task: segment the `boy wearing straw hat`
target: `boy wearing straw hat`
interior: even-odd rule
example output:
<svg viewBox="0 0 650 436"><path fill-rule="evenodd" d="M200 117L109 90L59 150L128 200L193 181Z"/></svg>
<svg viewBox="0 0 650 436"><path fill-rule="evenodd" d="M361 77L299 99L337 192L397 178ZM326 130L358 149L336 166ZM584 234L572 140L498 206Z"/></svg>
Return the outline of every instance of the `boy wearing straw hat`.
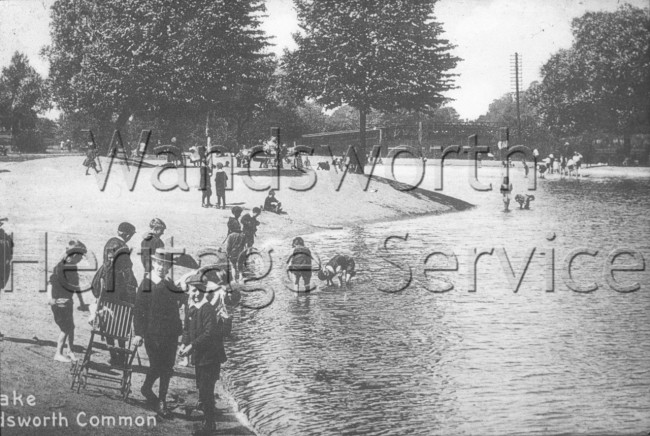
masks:
<svg viewBox="0 0 650 436"><path fill-rule="evenodd" d="M214 420L215 410L214 389L216 382L219 378L221 364L226 361L222 335L221 335L216 311L205 296L206 290L206 281L203 272L198 271L186 280L189 292L188 308L185 314L185 320L183 332L183 344L178 355L185 357L193 353L196 373L196 383L199 393L199 401L204 414L204 421L201 431L207 433L214 430Z"/></svg>

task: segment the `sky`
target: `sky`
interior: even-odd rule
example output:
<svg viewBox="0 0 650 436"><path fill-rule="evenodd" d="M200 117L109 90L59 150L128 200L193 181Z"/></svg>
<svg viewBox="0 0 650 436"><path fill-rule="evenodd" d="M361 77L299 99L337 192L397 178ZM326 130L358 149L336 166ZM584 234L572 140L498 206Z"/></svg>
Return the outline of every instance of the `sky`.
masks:
<svg viewBox="0 0 650 436"><path fill-rule="evenodd" d="M515 52L520 53L522 64L522 84L524 90L532 81L539 80L539 68L558 50L571 47L572 41L570 29L571 20L589 11L603 10L614 11L620 4L629 3L638 7L648 7L648 0L438 0L435 7L436 18L442 25L447 39L456 46L452 53L462 59L455 71L457 88L445 94L452 99L448 106L454 107L463 119L472 120L487 112L490 102L514 90L511 84L511 59ZM55 0L0 0L0 67L8 66L13 53L17 50L25 53L36 70L42 75L47 76L48 65L46 60L40 57L40 49L49 43L49 9ZM267 0L267 16L264 20L263 28L273 39L275 53L281 55L284 48L295 49L291 34L299 30L292 0Z"/></svg>

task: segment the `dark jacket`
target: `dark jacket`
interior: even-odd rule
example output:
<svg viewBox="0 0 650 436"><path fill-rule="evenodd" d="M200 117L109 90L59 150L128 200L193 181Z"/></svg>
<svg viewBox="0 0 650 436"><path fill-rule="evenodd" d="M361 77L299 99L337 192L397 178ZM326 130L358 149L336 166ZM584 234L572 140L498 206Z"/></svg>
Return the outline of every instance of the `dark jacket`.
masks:
<svg viewBox="0 0 650 436"><path fill-rule="evenodd" d="M210 167L206 165L202 165L200 168L200 179L199 190L211 190L210 187L210 181L211 169Z"/></svg>
<svg viewBox="0 0 650 436"><path fill-rule="evenodd" d="M137 286L137 281L132 269L133 265L130 256L130 250L124 241L120 238L114 237L109 240L105 246L104 251L104 261L100 277L102 280L100 287L100 293L103 298L114 300L123 301L133 304L135 300ZM112 262L108 262L108 256L110 252L114 256ZM95 292L94 286L93 291Z"/></svg>
<svg viewBox="0 0 650 436"><path fill-rule="evenodd" d="M279 202L275 197L267 196L264 203L264 209L270 211L274 210L274 209Z"/></svg>
<svg viewBox="0 0 650 436"><path fill-rule="evenodd" d="M164 248L164 242L157 236L149 231L145 236L142 241L141 246L141 261L146 273L151 272L151 256L155 253L158 248Z"/></svg>
<svg viewBox="0 0 650 436"><path fill-rule="evenodd" d="M62 299L72 300L74 293L80 292L78 271L76 265L70 264L64 264L65 260L61 260L55 267L49 279L49 283L52 285L52 298L57 300Z"/></svg>
<svg viewBox="0 0 650 436"><path fill-rule="evenodd" d="M225 243L226 247L226 253L229 259L233 264L237 265L244 259L240 259L240 255L246 250L247 239L245 235L241 233L231 233L227 238Z"/></svg>
<svg viewBox="0 0 650 436"><path fill-rule="evenodd" d="M194 355L194 362L196 366L201 366L226 362L226 356L223 343L223 337L221 323L217 321L216 313L212 305L206 302L200 308L192 307L188 307L186 311L185 322L183 332L183 345L192 344L192 352Z"/></svg>
<svg viewBox="0 0 650 436"><path fill-rule="evenodd" d="M4 230L0 228L0 292L4 287L8 280L10 271L11 263L13 256L13 250L14 244L12 238Z"/></svg>
<svg viewBox="0 0 650 436"><path fill-rule="evenodd" d="M306 247L299 246L294 248L294 250L289 260L289 270L304 271L311 270L312 258L311 251Z"/></svg>
<svg viewBox="0 0 650 436"><path fill-rule="evenodd" d="M215 174L215 187L217 191L223 190L227 189L226 188L228 177L224 170L217 170Z"/></svg>
<svg viewBox="0 0 650 436"><path fill-rule="evenodd" d="M134 332L136 336L164 338L177 337L182 334L182 326L179 313L180 306L186 299L185 293L176 287L174 283L167 279L163 279L160 283L155 284L146 276L137 291L134 318Z"/></svg>
<svg viewBox="0 0 650 436"><path fill-rule="evenodd" d="M232 233L240 233L242 230L241 225L237 218L236 219L233 215L232 217L230 217L227 224L228 230L228 235Z"/></svg>

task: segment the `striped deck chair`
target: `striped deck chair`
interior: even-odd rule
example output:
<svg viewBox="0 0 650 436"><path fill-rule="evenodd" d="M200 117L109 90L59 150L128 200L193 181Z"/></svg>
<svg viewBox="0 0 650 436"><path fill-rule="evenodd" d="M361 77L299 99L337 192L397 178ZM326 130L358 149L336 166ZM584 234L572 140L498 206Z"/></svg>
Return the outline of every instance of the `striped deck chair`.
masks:
<svg viewBox="0 0 650 436"><path fill-rule="evenodd" d="M90 339L83 359L73 363L71 371L73 377L71 388L79 393L81 388L92 386L119 390L125 402L130 392L133 360L137 352L137 346L131 346L134 305L126 302L103 299L99 299L97 306L96 315L93 321ZM106 366L90 361L93 354L93 348L101 338L112 339L119 345L105 347L110 351L121 357L118 362L108 367L109 371L106 371ZM119 372L119 375L115 375L115 371Z"/></svg>

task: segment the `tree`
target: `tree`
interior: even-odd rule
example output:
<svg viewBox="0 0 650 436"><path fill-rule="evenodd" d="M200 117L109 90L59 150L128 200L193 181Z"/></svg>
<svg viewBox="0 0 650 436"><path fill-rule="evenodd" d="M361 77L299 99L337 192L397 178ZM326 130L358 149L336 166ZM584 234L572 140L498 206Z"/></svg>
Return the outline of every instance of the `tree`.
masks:
<svg viewBox="0 0 650 436"><path fill-rule="evenodd" d="M180 114L206 115L233 99L231 92L242 79L254 74L267 43L266 38L259 28L264 5L260 0L231 1L221 0L197 0L189 2L158 0L107 1L103 0L57 0L52 9L52 45L45 50L50 62L50 75L53 93L60 107L67 112L85 111L99 120L111 120L114 128L122 128L133 114L139 111L157 111Z"/></svg>
<svg viewBox="0 0 650 436"><path fill-rule="evenodd" d="M541 69L542 80L538 87L531 90L531 101L536 107L544 123L558 135L580 135L588 131L604 131L624 136L625 147L629 151L631 133L650 132L650 10L637 8L625 4L614 12L589 12L572 21L573 44L570 49L561 50L550 58Z"/></svg>
<svg viewBox="0 0 650 436"><path fill-rule="evenodd" d="M492 123L496 126L501 127L510 127L510 144L515 145L520 144L525 145L532 149L536 148L544 154L553 153L558 152L558 140L547 127L542 124L538 113L535 107L531 102L531 96L540 84L533 82L527 90L520 92L520 110L521 132L517 128L517 107L514 94L508 93L495 100L489 105L488 112L478 117L476 121L484 123Z"/></svg>
<svg viewBox="0 0 650 436"><path fill-rule="evenodd" d="M312 98L330 110L346 103L359 111L360 143L357 152L362 161L358 171L362 172L366 154L365 134L367 114L373 109L388 111L403 109L410 111L424 111L436 108L447 100L441 93L453 87L453 75L449 73L460 60L449 53L453 46L441 37L442 27L435 19L433 12L434 0L389 0L378 3L367 0L332 1L328 0L294 0L302 33L293 35L298 47L294 52L285 51L284 62L288 80L299 99Z"/></svg>
<svg viewBox="0 0 650 436"><path fill-rule="evenodd" d="M30 66L28 58L23 54L15 52L8 67L3 68L0 77L0 121L4 127L11 130L14 145L22 150L42 148L36 130L37 114L49 108L47 89L44 81L38 73Z"/></svg>

